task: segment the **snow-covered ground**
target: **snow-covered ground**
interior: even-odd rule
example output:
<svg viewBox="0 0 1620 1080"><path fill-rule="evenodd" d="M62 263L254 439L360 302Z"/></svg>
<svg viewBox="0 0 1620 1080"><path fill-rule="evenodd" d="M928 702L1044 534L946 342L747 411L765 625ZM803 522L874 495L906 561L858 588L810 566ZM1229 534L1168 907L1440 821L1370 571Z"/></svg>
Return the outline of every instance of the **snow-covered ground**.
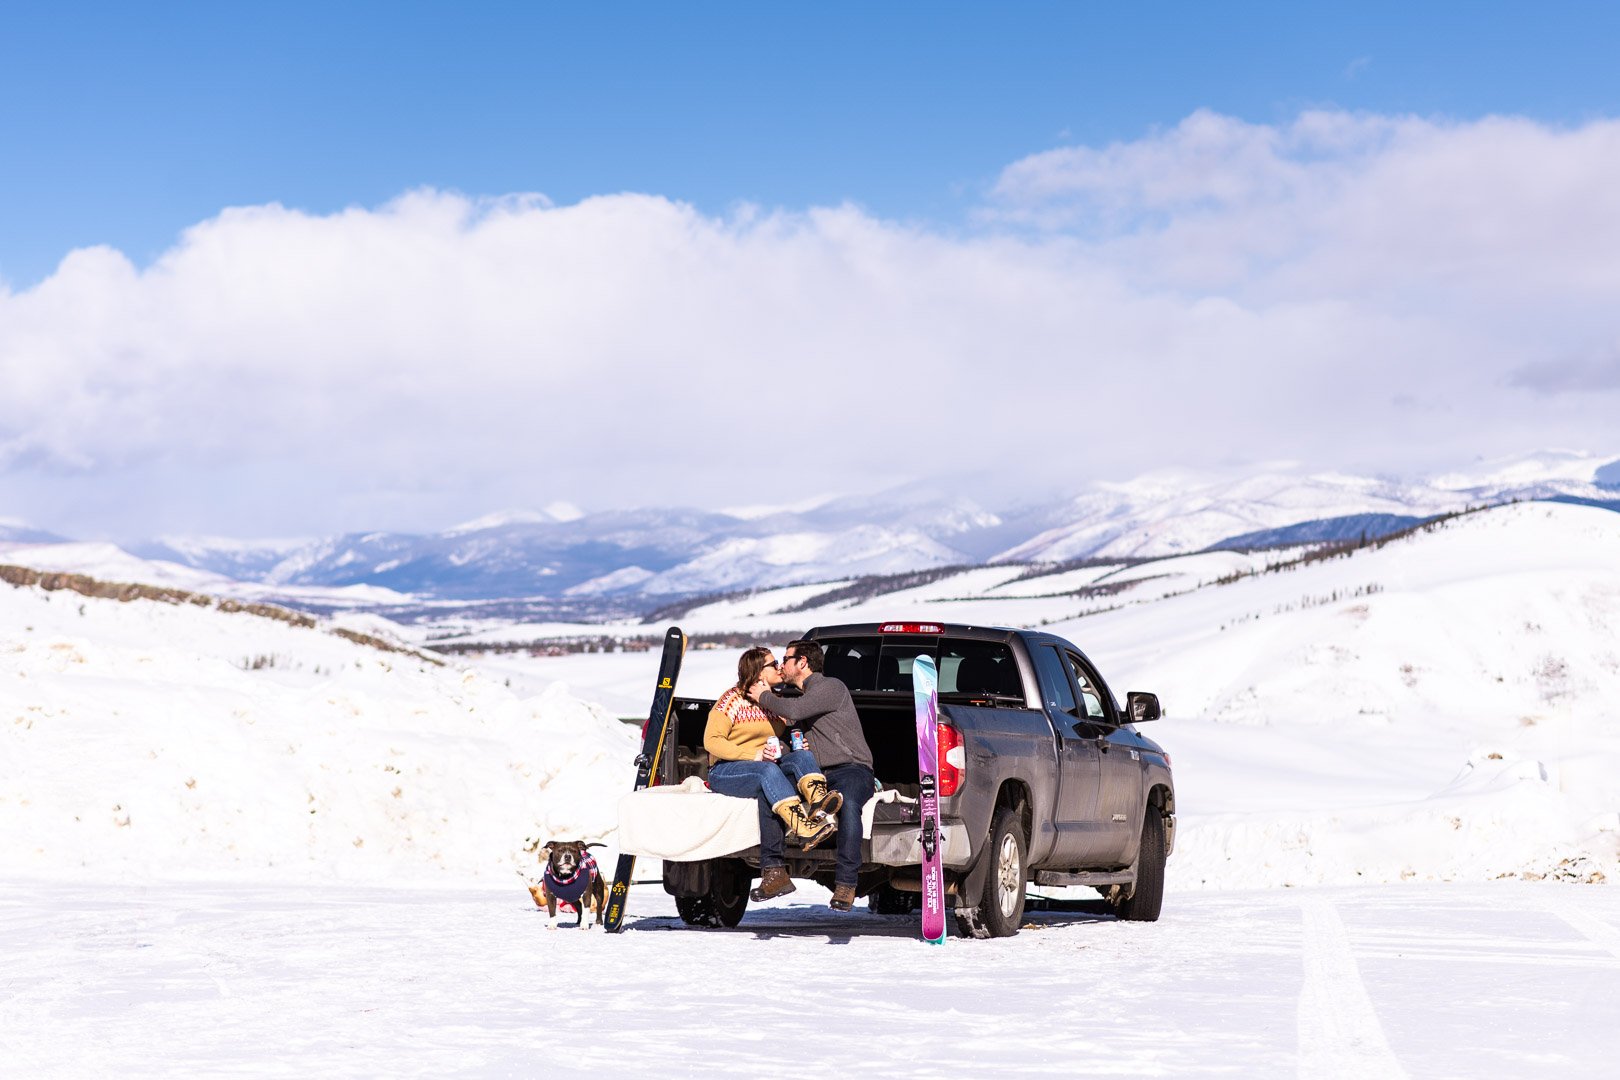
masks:
<svg viewBox="0 0 1620 1080"><path fill-rule="evenodd" d="M1193 556L1104 596L1048 595L1016 568L980 569L899 595L789 614L815 587L693 611L682 625L770 631L879 617L1044 622L1089 652L1117 688L1157 690L1169 715L1146 730L1173 754L1180 823L1163 920L1151 925L1036 912L1016 939L922 947L910 919L832 915L814 887L748 914L736 932L682 930L654 882L633 890L626 935L546 930L517 877L534 871L524 841L553 835L612 841L614 803L629 779L635 732L615 718L645 711L654 654L618 653L437 664L247 613L0 586L0 1075L521 1075L584 1068L639 1074L819 1072L1146 1075L1461 1076L1601 1073L1620 1049L1611 1016L1620 984L1620 903L1611 887L1620 864L1620 514L1576 506L1526 504L1489 510L1354 556L1264 573L1277 556ZM729 681L736 651L693 649L680 682L687 694L714 694ZM1068 590L1097 583L1105 569L1064 574ZM919 1058L915 1033L932 1032L937 1060Z"/></svg>
<svg viewBox="0 0 1620 1080"><path fill-rule="evenodd" d="M563 687L514 689L489 672L370 648L326 632L244 613L139 600L128 603L0 585L0 838L0 873L84 878L455 881L513 875L525 838L544 832L600 839L616 826L607 781L618 791L635 751L635 734L598 706L570 696Z"/></svg>
<svg viewBox="0 0 1620 1080"><path fill-rule="evenodd" d="M829 913L812 887L751 914L736 931L686 930L655 883L631 891L636 917L621 936L544 927L545 919L517 891L135 884L109 879L91 885L10 881L0 886L0 1070L11 1076L527 1077L532 1076L1193 1076L1329 1078L1468 1077L1562 1078L1606 1075L1620 1056L1620 913L1611 890L1516 884L1173 894L1159 923L1133 924L1080 914L1032 914L1017 938L927 946L917 939L914 917Z"/></svg>

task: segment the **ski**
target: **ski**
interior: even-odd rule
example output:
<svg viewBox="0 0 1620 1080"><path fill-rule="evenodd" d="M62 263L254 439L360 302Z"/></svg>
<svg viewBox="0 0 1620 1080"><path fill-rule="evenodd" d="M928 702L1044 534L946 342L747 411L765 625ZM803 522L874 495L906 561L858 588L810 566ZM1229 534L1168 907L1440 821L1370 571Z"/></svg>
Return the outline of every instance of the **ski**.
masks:
<svg viewBox="0 0 1620 1080"><path fill-rule="evenodd" d="M912 665L920 789L919 807L921 820L922 937L932 944L943 944L945 939L944 881L940 847L939 813L937 793L938 755L937 730L938 716L937 673L935 661L928 655L918 655Z"/></svg>
<svg viewBox="0 0 1620 1080"><path fill-rule="evenodd" d="M646 788L658 768L663 750L677 682L687 642L685 634L677 627L670 627L665 635L663 652L648 721L644 728L641 751L635 760L636 770L633 792ZM602 924L605 931L611 933L621 931L623 922L626 902L636 860L633 854L620 854L608 896Z"/></svg>

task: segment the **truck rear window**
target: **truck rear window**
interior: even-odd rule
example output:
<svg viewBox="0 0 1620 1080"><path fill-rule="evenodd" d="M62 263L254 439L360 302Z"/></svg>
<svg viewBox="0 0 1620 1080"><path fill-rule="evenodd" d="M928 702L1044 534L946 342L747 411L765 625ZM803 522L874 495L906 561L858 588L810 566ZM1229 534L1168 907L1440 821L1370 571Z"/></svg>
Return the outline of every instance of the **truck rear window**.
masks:
<svg viewBox="0 0 1620 1080"><path fill-rule="evenodd" d="M1010 646L1004 642L928 637L901 638L873 636L830 639L821 642L825 655L824 674L842 680L852 692L877 691L912 693L911 669L913 659L920 654L932 655L939 669L939 693L1024 698L1022 681Z"/></svg>

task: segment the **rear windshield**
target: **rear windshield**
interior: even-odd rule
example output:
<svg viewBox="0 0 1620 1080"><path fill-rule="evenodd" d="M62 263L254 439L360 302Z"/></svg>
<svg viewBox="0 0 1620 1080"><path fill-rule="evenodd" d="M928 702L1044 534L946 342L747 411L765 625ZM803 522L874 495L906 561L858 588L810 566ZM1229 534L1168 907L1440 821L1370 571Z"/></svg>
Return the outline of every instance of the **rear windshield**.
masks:
<svg viewBox="0 0 1620 1080"><path fill-rule="evenodd" d="M842 680L852 692L873 691L912 692L911 670L913 659L921 653L933 657L939 669L939 693L1023 699L1023 686L1010 645L1000 642L931 637L887 637L874 636L830 639L821 642L825 655L824 674Z"/></svg>

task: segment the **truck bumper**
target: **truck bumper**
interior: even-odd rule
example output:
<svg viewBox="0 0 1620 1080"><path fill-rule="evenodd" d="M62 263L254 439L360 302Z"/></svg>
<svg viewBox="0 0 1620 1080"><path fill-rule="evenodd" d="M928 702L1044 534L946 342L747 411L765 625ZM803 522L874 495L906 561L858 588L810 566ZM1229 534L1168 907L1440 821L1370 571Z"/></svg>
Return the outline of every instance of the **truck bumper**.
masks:
<svg viewBox="0 0 1620 1080"><path fill-rule="evenodd" d="M920 829L917 824L874 824L869 842L869 861L876 864L894 866L917 865L922 861ZM953 819L942 819L940 824L942 864L955 869L963 868L971 861L972 851L968 829L962 821Z"/></svg>

